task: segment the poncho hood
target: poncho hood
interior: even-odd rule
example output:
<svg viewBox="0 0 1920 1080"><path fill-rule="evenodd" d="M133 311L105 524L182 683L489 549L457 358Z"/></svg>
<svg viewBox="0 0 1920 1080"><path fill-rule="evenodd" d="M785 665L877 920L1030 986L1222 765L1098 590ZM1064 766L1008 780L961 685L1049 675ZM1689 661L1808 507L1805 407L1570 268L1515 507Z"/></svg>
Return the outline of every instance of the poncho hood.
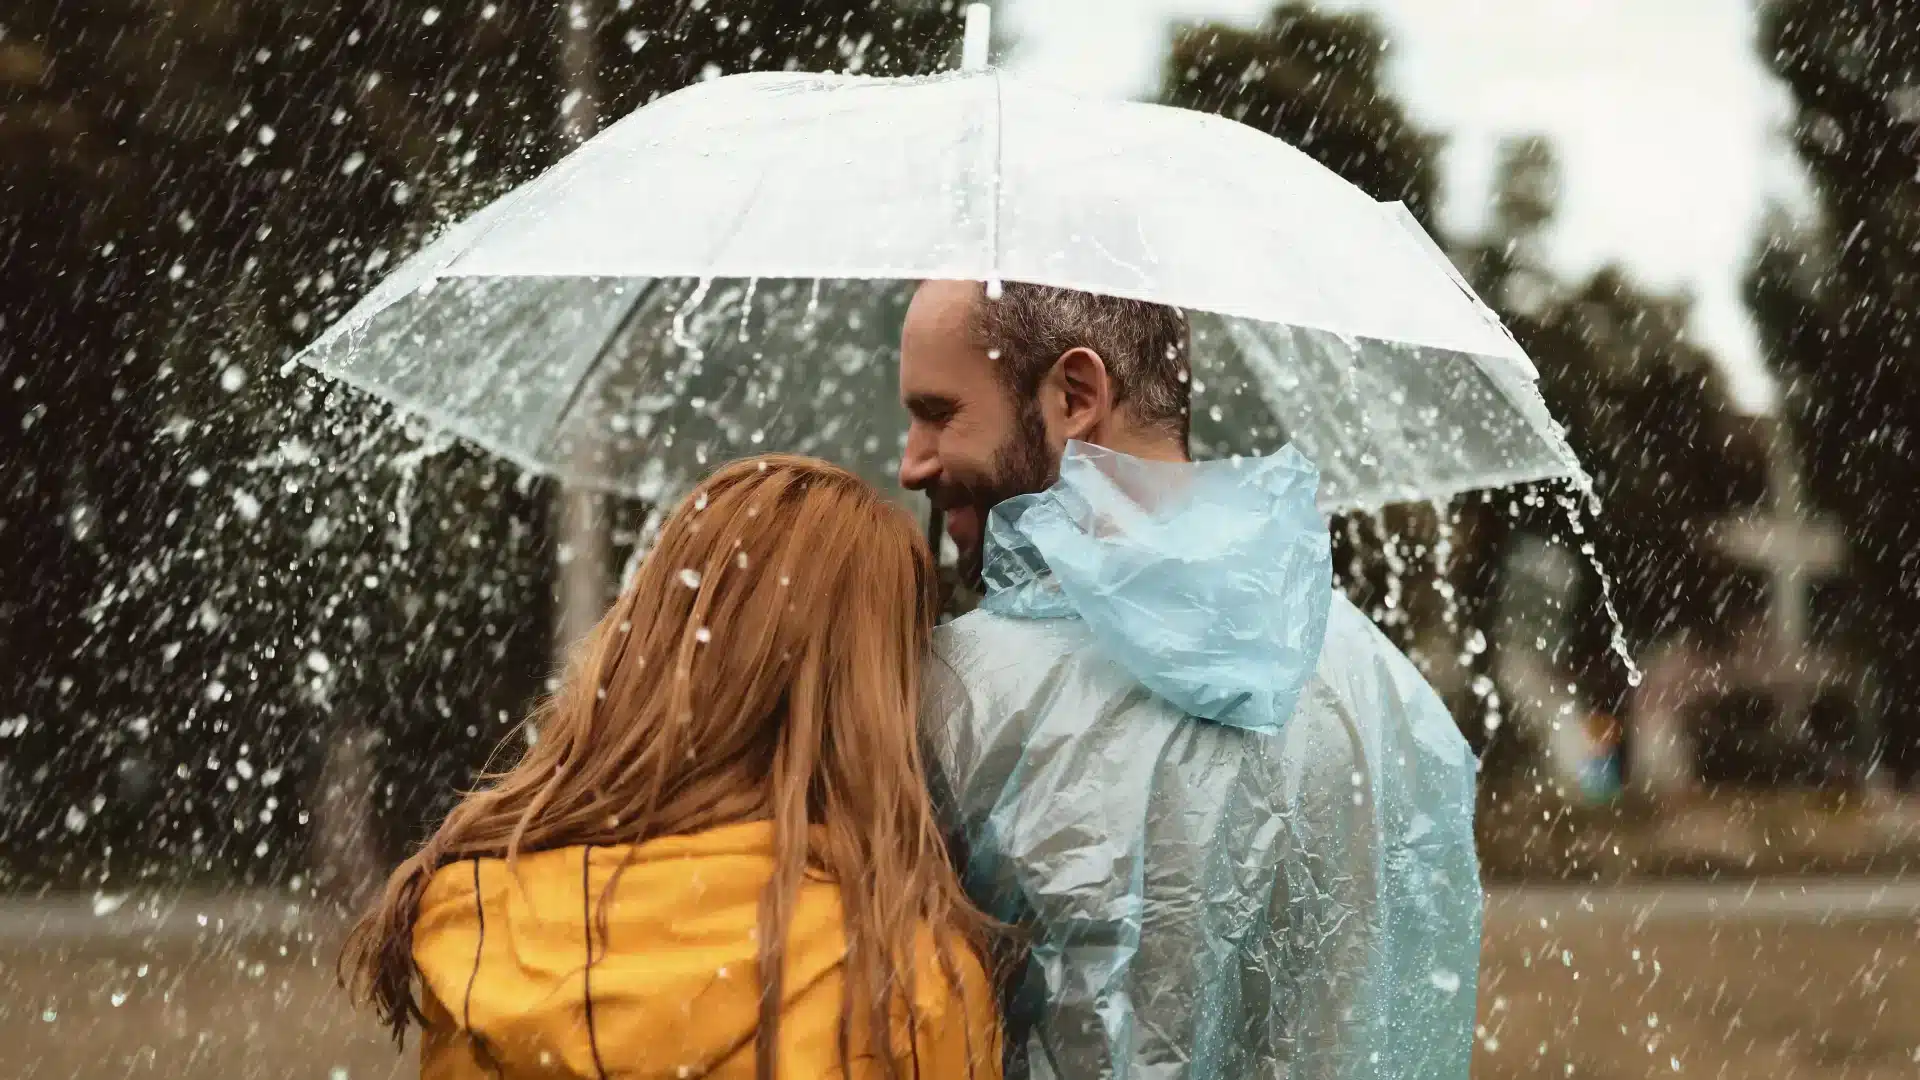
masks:
<svg viewBox="0 0 1920 1080"><path fill-rule="evenodd" d="M1332 590L1330 535L1316 504L1318 470L1291 446L1271 456L1192 463L1149 461L1080 442L1069 442L1057 481L1049 490L1004 501L989 515L983 571L986 611L1013 618L1076 618L1084 621L1101 650L1143 685L1191 716L1252 731L1275 732L1287 722L1317 665L1325 637Z"/></svg>

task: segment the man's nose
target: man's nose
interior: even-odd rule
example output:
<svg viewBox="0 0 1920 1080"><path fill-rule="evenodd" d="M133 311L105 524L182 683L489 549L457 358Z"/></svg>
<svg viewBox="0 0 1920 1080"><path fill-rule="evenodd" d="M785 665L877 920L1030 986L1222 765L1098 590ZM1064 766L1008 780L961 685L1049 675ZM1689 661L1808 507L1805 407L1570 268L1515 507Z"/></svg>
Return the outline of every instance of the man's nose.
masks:
<svg viewBox="0 0 1920 1080"><path fill-rule="evenodd" d="M910 490L921 490L931 486L940 474L939 462L934 439L920 424L910 426L899 469L899 478L902 486Z"/></svg>

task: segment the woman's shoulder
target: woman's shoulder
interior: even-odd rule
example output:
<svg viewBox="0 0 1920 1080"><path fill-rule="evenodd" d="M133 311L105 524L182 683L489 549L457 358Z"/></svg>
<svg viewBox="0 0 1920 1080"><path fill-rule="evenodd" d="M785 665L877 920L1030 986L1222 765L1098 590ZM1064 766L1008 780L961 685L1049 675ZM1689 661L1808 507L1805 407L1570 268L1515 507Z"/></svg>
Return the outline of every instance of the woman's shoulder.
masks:
<svg viewBox="0 0 1920 1080"><path fill-rule="evenodd" d="M987 1080L997 1080L1002 1074L1002 1042L1000 1015L994 983L984 958L968 943L923 925L918 938L916 1007L920 1017L913 1050L923 1066L934 1063L928 1074Z"/></svg>

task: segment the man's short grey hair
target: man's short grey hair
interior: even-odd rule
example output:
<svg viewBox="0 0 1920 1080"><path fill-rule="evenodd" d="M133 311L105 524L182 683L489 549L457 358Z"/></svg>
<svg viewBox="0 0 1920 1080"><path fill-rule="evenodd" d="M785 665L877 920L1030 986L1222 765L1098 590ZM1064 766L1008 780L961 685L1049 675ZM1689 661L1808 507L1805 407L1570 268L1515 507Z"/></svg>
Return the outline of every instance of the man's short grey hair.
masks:
<svg viewBox="0 0 1920 1080"><path fill-rule="evenodd" d="M1186 313L1174 307L1066 289L1006 281L997 298L984 294L975 306L972 331L977 342L994 355L1001 380L1019 401L1031 400L1048 371L1063 354L1078 347L1091 350L1104 361L1117 406L1124 405L1136 421L1185 440L1189 431L1191 334Z"/></svg>

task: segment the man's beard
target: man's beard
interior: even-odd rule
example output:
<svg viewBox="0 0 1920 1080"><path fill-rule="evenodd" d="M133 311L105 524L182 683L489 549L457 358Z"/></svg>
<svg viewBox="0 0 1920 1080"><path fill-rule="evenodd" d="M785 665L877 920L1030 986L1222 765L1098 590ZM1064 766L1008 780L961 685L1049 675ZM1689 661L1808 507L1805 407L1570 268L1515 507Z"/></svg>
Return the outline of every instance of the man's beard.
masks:
<svg viewBox="0 0 1920 1080"><path fill-rule="evenodd" d="M970 549L959 551L957 570L960 582L973 591L980 587L989 515L994 506L1016 496L1046 490L1057 476L1058 463L1048 451L1045 426L1037 402L1028 401L1017 415L1007 440L996 450L988 476L957 476L953 483L943 484L933 493L938 504L948 509L971 508L979 515L980 535Z"/></svg>

